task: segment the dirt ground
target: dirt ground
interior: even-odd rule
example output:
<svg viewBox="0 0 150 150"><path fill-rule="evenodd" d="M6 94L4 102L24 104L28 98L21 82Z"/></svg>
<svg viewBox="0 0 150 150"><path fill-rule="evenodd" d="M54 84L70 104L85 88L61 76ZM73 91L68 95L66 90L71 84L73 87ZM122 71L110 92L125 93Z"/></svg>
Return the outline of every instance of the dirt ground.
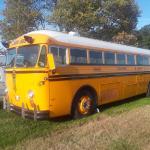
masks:
<svg viewBox="0 0 150 150"><path fill-rule="evenodd" d="M76 126L71 127L68 129L63 129L56 132L50 135L46 135L45 137L42 137L31 140L26 141L16 146L16 149L21 150L19 149L38 150L79 150L83 149L88 150L130 150L138 149L141 150L146 150L150 149L150 106L143 106L145 107L140 107L116 116L108 116L103 114L98 116L97 118L92 120L87 123Z"/></svg>

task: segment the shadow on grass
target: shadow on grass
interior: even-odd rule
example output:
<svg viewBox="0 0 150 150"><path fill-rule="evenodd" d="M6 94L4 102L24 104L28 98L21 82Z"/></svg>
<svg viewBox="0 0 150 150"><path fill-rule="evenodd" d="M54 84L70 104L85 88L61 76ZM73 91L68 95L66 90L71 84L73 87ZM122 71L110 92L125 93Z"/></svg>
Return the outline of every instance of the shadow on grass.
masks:
<svg viewBox="0 0 150 150"><path fill-rule="evenodd" d="M111 102L113 103L106 104L99 106L100 111L102 112L110 108L124 105L125 104L129 104L135 102L136 102L142 98L146 98L144 93L143 95L141 95L130 98L122 100L115 102Z"/></svg>
<svg viewBox="0 0 150 150"><path fill-rule="evenodd" d="M109 111L109 110L114 108L115 110L115 108L118 109L115 107L126 107L123 105L131 105L129 104L134 105L133 103L135 103L142 99L143 98L145 98L145 94L137 96L130 98L126 99L115 102L114 102L107 104L102 105L98 107L101 113L105 112L106 111L110 112ZM50 121L59 122L64 122L71 121L72 119L72 117L70 116L62 116L64 117L59 117L52 119L50 119Z"/></svg>

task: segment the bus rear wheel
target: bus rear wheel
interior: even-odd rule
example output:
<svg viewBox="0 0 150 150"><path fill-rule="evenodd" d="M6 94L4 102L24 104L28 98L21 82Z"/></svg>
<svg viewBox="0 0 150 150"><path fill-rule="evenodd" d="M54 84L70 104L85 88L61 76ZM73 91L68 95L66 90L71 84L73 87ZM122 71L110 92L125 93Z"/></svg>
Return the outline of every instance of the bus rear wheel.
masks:
<svg viewBox="0 0 150 150"><path fill-rule="evenodd" d="M73 118L76 119L82 118L87 116L91 115L96 112L96 100L95 100L93 95L88 91L84 90L85 91L82 91L78 94L77 95L75 98L74 104L73 107Z"/></svg>

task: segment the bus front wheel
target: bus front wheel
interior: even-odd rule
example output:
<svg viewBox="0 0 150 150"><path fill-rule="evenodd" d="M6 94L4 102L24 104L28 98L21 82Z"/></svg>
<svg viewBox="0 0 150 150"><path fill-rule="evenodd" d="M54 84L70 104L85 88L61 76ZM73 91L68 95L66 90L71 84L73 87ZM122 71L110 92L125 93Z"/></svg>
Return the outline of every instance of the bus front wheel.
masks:
<svg viewBox="0 0 150 150"><path fill-rule="evenodd" d="M96 112L96 101L93 94L90 91L86 90L82 90L84 91L79 92L75 98L75 100L73 106L73 114L72 114L74 119L77 119L85 117L90 115Z"/></svg>

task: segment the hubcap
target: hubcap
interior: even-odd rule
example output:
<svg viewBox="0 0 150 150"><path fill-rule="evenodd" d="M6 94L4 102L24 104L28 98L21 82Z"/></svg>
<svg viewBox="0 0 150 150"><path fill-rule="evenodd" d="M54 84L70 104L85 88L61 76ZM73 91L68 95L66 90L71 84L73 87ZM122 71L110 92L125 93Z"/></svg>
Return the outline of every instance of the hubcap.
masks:
<svg viewBox="0 0 150 150"><path fill-rule="evenodd" d="M82 97L81 98L79 104L78 102L78 107L81 114L85 115L89 113L91 106L91 98L88 96L84 96Z"/></svg>

